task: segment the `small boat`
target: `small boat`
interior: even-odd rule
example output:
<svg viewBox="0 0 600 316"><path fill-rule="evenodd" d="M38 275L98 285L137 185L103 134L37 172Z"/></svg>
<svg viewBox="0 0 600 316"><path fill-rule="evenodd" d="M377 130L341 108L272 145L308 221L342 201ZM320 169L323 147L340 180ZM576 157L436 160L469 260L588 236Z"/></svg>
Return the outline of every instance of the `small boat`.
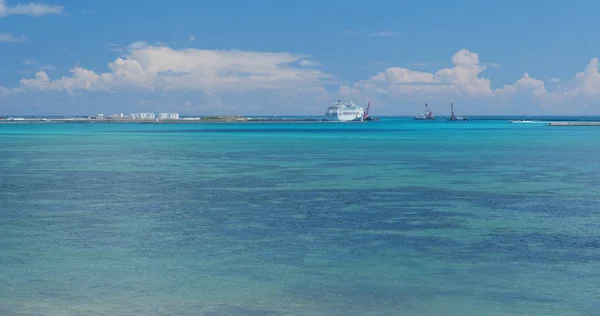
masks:
<svg viewBox="0 0 600 316"><path fill-rule="evenodd" d="M451 102L451 115L448 121L469 121L469 119L467 117L457 116L454 114L453 105Z"/></svg>
<svg viewBox="0 0 600 316"><path fill-rule="evenodd" d="M546 123L541 121L525 120L511 120L511 123Z"/></svg>
<svg viewBox="0 0 600 316"><path fill-rule="evenodd" d="M428 105L429 104L425 103L425 112L426 113L415 116L414 120L435 120L432 113L428 107Z"/></svg>
<svg viewBox="0 0 600 316"><path fill-rule="evenodd" d="M378 121L381 119L369 116L370 105L370 101L367 106L367 108L363 115L363 121Z"/></svg>

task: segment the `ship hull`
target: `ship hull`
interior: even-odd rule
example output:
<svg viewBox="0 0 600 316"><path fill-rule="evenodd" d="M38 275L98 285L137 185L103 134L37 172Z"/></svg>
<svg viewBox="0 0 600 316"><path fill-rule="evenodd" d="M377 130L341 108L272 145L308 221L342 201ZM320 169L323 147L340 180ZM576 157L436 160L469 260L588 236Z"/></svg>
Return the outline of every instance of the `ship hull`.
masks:
<svg viewBox="0 0 600 316"><path fill-rule="evenodd" d="M343 113L335 113L324 116L326 120L331 121L347 122L354 121L361 121L364 115L364 111L351 111L353 112Z"/></svg>
<svg viewBox="0 0 600 316"><path fill-rule="evenodd" d="M362 116L355 116L343 115L337 116L333 115L335 116L325 116L325 119L329 121L349 122L354 121L361 121Z"/></svg>

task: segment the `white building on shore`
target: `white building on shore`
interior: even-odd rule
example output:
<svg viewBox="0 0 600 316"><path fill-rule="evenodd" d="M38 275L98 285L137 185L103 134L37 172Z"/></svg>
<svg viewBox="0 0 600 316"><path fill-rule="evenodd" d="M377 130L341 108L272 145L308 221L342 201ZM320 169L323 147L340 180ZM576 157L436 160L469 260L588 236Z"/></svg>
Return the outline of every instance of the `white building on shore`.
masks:
<svg viewBox="0 0 600 316"><path fill-rule="evenodd" d="M103 114L97 114L92 116L88 116L89 119L100 119L109 118L113 120L153 120L157 119L162 120L180 120L179 113L169 112L158 113L158 116L155 116L155 113L131 113L128 115L124 115L123 113L113 114L106 116Z"/></svg>
<svg viewBox="0 0 600 316"><path fill-rule="evenodd" d="M155 114L153 113L132 113L131 116L132 119L140 119L144 120L149 119L153 119L155 118Z"/></svg>
<svg viewBox="0 0 600 316"><path fill-rule="evenodd" d="M177 113L159 113L158 118L161 119L169 119L174 120L179 119L179 114Z"/></svg>

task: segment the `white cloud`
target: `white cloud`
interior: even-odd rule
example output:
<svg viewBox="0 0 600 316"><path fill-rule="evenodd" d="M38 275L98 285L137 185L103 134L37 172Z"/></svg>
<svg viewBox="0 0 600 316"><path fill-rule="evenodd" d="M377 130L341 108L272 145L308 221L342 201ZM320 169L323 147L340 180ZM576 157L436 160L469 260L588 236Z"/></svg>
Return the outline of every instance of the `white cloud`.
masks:
<svg viewBox="0 0 600 316"><path fill-rule="evenodd" d="M492 68L498 68L502 67L502 65L497 63L487 63L482 65L484 65L484 66Z"/></svg>
<svg viewBox="0 0 600 316"><path fill-rule="evenodd" d="M346 85L342 86L341 86L339 90L339 94L345 99L357 99L361 98L361 95L359 90L355 88L350 87Z"/></svg>
<svg viewBox="0 0 600 316"><path fill-rule="evenodd" d="M26 40L24 36L16 37L13 35L9 33L0 33L0 42L11 43L22 42Z"/></svg>
<svg viewBox="0 0 600 316"><path fill-rule="evenodd" d="M370 33L369 36L376 37L398 37L402 35L400 32L390 31L381 31L383 32L378 32Z"/></svg>
<svg viewBox="0 0 600 316"><path fill-rule="evenodd" d="M410 70L405 68L396 67L392 67L385 70L365 81L365 83L369 84L374 83L388 83L392 84L413 83L430 83L434 82L434 75L429 73L417 71Z"/></svg>
<svg viewBox="0 0 600 316"><path fill-rule="evenodd" d="M190 35L189 38L190 43L191 41L195 41L196 38L194 37L196 36Z"/></svg>
<svg viewBox="0 0 600 316"><path fill-rule="evenodd" d="M233 50L210 50L188 49L176 50L166 46L154 46L141 42L135 42L127 48L127 56L109 63L110 72L98 73L78 66L71 70L72 75L53 80L43 71L36 73L34 78L20 80L23 89L40 90L92 90L113 91L125 89L157 90L168 91L179 90L213 92L218 91L246 91L260 89L268 89L272 90L289 88L293 89L320 86L322 80L331 76L306 64L299 68L290 65L309 56L286 53L252 52Z"/></svg>
<svg viewBox="0 0 600 316"><path fill-rule="evenodd" d="M358 82L354 85L355 89L373 91L379 93L390 94L425 93L453 93L471 95L490 95L492 92L490 80L478 76L487 68L479 64L479 58L477 54L465 49L461 49L451 58L455 67L442 69L434 73L422 72L399 67L392 67L385 70L366 80Z"/></svg>
<svg viewBox="0 0 600 316"><path fill-rule="evenodd" d="M600 74L598 69L599 65L599 61L598 58L592 58L587 66L584 71L576 74L575 81L576 87L567 92L567 94L581 94L587 96L600 96Z"/></svg>
<svg viewBox="0 0 600 316"><path fill-rule="evenodd" d="M58 68L52 65L45 65L34 59L24 59L22 62L25 67L26 65L25 69L22 69L18 71L19 73L30 74L36 71L42 70L47 71L53 71L58 69Z"/></svg>
<svg viewBox="0 0 600 316"><path fill-rule="evenodd" d="M119 52L123 52L124 50L121 46L121 45L113 43L108 43L108 50L110 51Z"/></svg>
<svg viewBox="0 0 600 316"><path fill-rule="evenodd" d="M525 73L522 78L518 79L514 84L510 85L506 85L501 88L495 90L493 95L502 96L507 96L514 97L517 93L532 94L540 100L546 97L547 91L545 87L545 83L541 80L530 77L529 73Z"/></svg>
<svg viewBox="0 0 600 316"><path fill-rule="evenodd" d="M18 88L10 88L0 85L0 96L13 95L20 92L20 89Z"/></svg>
<svg viewBox="0 0 600 316"><path fill-rule="evenodd" d="M553 78L549 80L554 83L558 83L562 82L562 80L558 78Z"/></svg>
<svg viewBox="0 0 600 316"><path fill-rule="evenodd" d="M48 71L58 70L58 67L51 65L43 65L38 69Z"/></svg>
<svg viewBox="0 0 600 316"><path fill-rule="evenodd" d="M306 59L299 61L299 65L304 66L310 67L314 66L318 66L322 64L318 61L315 61Z"/></svg>
<svg viewBox="0 0 600 316"><path fill-rule="evenodd" d="M527 73L514 84L505 86L493 92L495 95L505 97L514 97L518 95L529 95L534 97L540 108L546 111L556 113L579 113L582 108L596 112L600 111L600 106L597 101L600 96L600 73L598 69L599 65L598 58L592 58L586 67L585 70L576 74L574 79L560 84L556 90L550 91L546 88L544 81L533 78ZM549 80L553 82L563 82L560 80Z"/></svg>
<svg viewBox="0 0 600 316"><path fill-rule="evenodd" d="M0 17L5 17L11 15L27 15L37 17L45 15L56 14L62 14L64 10L64 7L59 5L48 5L41 3L29 3L13 5L8 5L5 0L0 0Z"/></svg>
<svg viewBox="0 0 600 316"><path fill-rule="evenodd" d="M409 66L418 67L422 67L431 65L431 63L426 63L422 62L420 63L415 63L409 64Z"/></svg>
<svg viewBox="0 0 600 316"><path fill-rule="evenodd" d="M70 91L79 90L91 90L94 85L110 82L110 78L108 74L97 75L92 71L78 67L71 70L72 76L66 76L52 82L46 72L41 70L36 73L34 78L26 79L22 79L20 82L20 86L21 90L43 91L50 90Z"/></svg>
<svg viewBox="0 0 600 316"><path fill-rule="evenodd" d="M345 36L346 35L355 36L359 36L362 34L359 32L349 30L348 30L344 31Z"/></svg>

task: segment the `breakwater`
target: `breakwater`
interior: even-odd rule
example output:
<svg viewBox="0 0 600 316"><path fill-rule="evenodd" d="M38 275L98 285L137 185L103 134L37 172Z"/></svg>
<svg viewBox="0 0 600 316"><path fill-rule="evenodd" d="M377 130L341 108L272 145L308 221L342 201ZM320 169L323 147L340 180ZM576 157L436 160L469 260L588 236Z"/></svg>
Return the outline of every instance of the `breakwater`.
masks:
<svg viewBox="0 0 600 316"><path fill-rule="evenodd" d="M166 119L100 119L78 118L30 118L8 119L0 119L0 124L15 124L40 123L44 124L61 123L71 123L75 124L80 123L103 124L116 123L128 123L151 124L192 124L215 123L335 123L335 121L329 121L324 119L310 118L256 118L234 117L204 117L200 118Z"/></svg>
<svg viewBox="0 0 600 316"><path fill-rule="evenodd" d="M564 121L560 122L552 122L548 123L548 126L600 126L600 121Z"/></svg>
<svg viewBox="0 0 600 316"><path fill-rule="evenodd" d="M129 123L152 124L188 124L211 123L334 123L337 121L329 121L325 119L310 117L268 117L264 118L258 117L228 116L205 116L203 117L192 117L172 119L143 119L121 118L91 118L87 117L49 118L38 117L32 118L0 118L0 124L38 123L96 123L100 124L113 123ZM364 121L378 121L380 118L369 118Z"/></svg>

